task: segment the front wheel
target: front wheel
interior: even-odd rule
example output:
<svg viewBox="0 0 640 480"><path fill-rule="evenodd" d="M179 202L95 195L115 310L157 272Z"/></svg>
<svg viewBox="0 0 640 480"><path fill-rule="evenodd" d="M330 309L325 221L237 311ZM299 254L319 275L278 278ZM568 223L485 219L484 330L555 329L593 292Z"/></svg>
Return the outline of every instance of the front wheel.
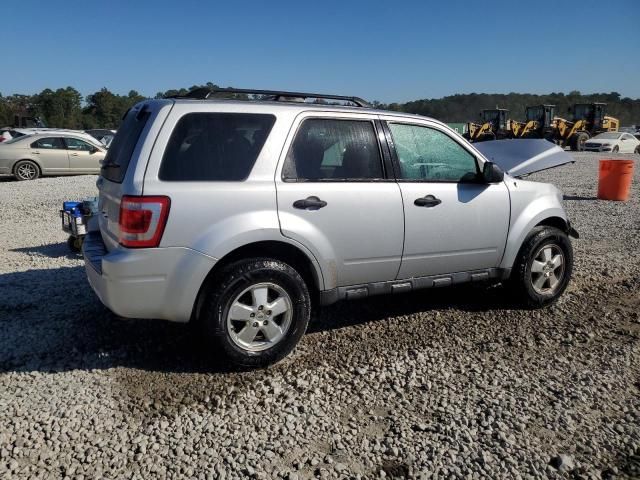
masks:
<svg viewBox="0 0 640 480"><path fill-rule="evenodd" d="M281 359L293 350L305 332L310 318L311 304L307 285L298 272L289 265L279 260L259 258L236 262L224 268L209 284L199 320L207 343L211 345L212 355L221 352L232 364L243 367L264 367Z"/></svg>
<svg viewBox="0 0 640 480"><path fill-rule="evenodd" d="M573 266L573 250L568 236L558 228L547 226L540 226L534 228L526 238L517 256L509 281L509 285L519 300L529 307L539 308L550 304L556 301L566 288L571 277Z"/></svg>
<svg viewBox="0 0 640 480"><path fill-rule="evenodd" d="M618 153L619 151L619 145L618 147L617 145L613 147L612 152L613 153Z"/></svg>

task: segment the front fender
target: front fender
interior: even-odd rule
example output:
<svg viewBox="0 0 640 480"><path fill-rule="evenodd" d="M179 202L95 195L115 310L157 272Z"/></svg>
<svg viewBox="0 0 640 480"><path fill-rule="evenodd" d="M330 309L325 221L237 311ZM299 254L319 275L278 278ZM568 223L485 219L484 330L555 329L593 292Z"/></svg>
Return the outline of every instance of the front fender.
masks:
<svg viewBox="0 0 640 480"><path fill-rule="evenodd" d="M509 233L505 250L500 267L507 269L512 268L521 247L527 236L535 226L550 218L560 218L568 225L566 214L563 208L559 207L545 207L541 209L541 205L546 201L542 198L534 201L521 212L512 224Z"/></svg>

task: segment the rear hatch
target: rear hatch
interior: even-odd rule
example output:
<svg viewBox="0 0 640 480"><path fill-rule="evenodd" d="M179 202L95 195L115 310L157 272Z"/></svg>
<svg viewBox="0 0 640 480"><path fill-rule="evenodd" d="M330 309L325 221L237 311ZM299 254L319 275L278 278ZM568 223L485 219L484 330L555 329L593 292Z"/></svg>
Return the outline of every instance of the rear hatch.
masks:
<svg viewBox="0 0 640 480"><path fill-rule="evenodd" d="M120 126L109 148L102 165L100 177L97 183L99 194L99 226L102 238L108 251L118 247L120 234L119 221L120 204L123 195L142 195L144 173L154 139L158 132L161 124L167 114L173 102L164 100L143 102L133 107L126 113Z"/></svg>

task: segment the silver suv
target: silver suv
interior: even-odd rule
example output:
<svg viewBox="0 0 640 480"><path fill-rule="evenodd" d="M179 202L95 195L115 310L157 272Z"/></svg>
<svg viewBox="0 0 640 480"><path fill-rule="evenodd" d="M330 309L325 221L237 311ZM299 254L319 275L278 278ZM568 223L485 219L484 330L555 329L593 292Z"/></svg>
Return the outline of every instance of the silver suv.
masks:
<svg viewBox="0 0 640 480"><path fill-rule="evenodd" d="M192 97L144 101L128 111L104 161L99 180L99 213L83 246L89 282L103 303L119 316L197 323L215 353L222 352L233 364L261 367L282 358L292 350L308 326L312 305L477 281L501 281L530 307L552 303L565 290L572 271L572 248L567 234L574 233L563 210L561 192L552 185L525 181L505 173L471 144L441 122L425 117L371 109L361 99L312 94L238 90L233 93L254 95L253 100L221 99L210 93L195 92ZM531 173L530 160L508 170Z"/></svg>

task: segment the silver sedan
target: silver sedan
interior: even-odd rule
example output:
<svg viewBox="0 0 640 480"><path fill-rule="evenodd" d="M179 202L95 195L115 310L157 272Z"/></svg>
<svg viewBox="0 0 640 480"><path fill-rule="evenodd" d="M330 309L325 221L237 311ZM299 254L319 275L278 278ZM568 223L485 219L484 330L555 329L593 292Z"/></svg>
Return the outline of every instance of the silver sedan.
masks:
<svg viewBox="0 0 640 480"><path fill-rule="evenodd" d="M19 137L0 144L0 174L12 175L19 180L32 180L41 176L52 175L93 174L99 173L100 165L106 154L106 149L95 139L89 135L82 133L58 132L51 131Z"/></svg>

